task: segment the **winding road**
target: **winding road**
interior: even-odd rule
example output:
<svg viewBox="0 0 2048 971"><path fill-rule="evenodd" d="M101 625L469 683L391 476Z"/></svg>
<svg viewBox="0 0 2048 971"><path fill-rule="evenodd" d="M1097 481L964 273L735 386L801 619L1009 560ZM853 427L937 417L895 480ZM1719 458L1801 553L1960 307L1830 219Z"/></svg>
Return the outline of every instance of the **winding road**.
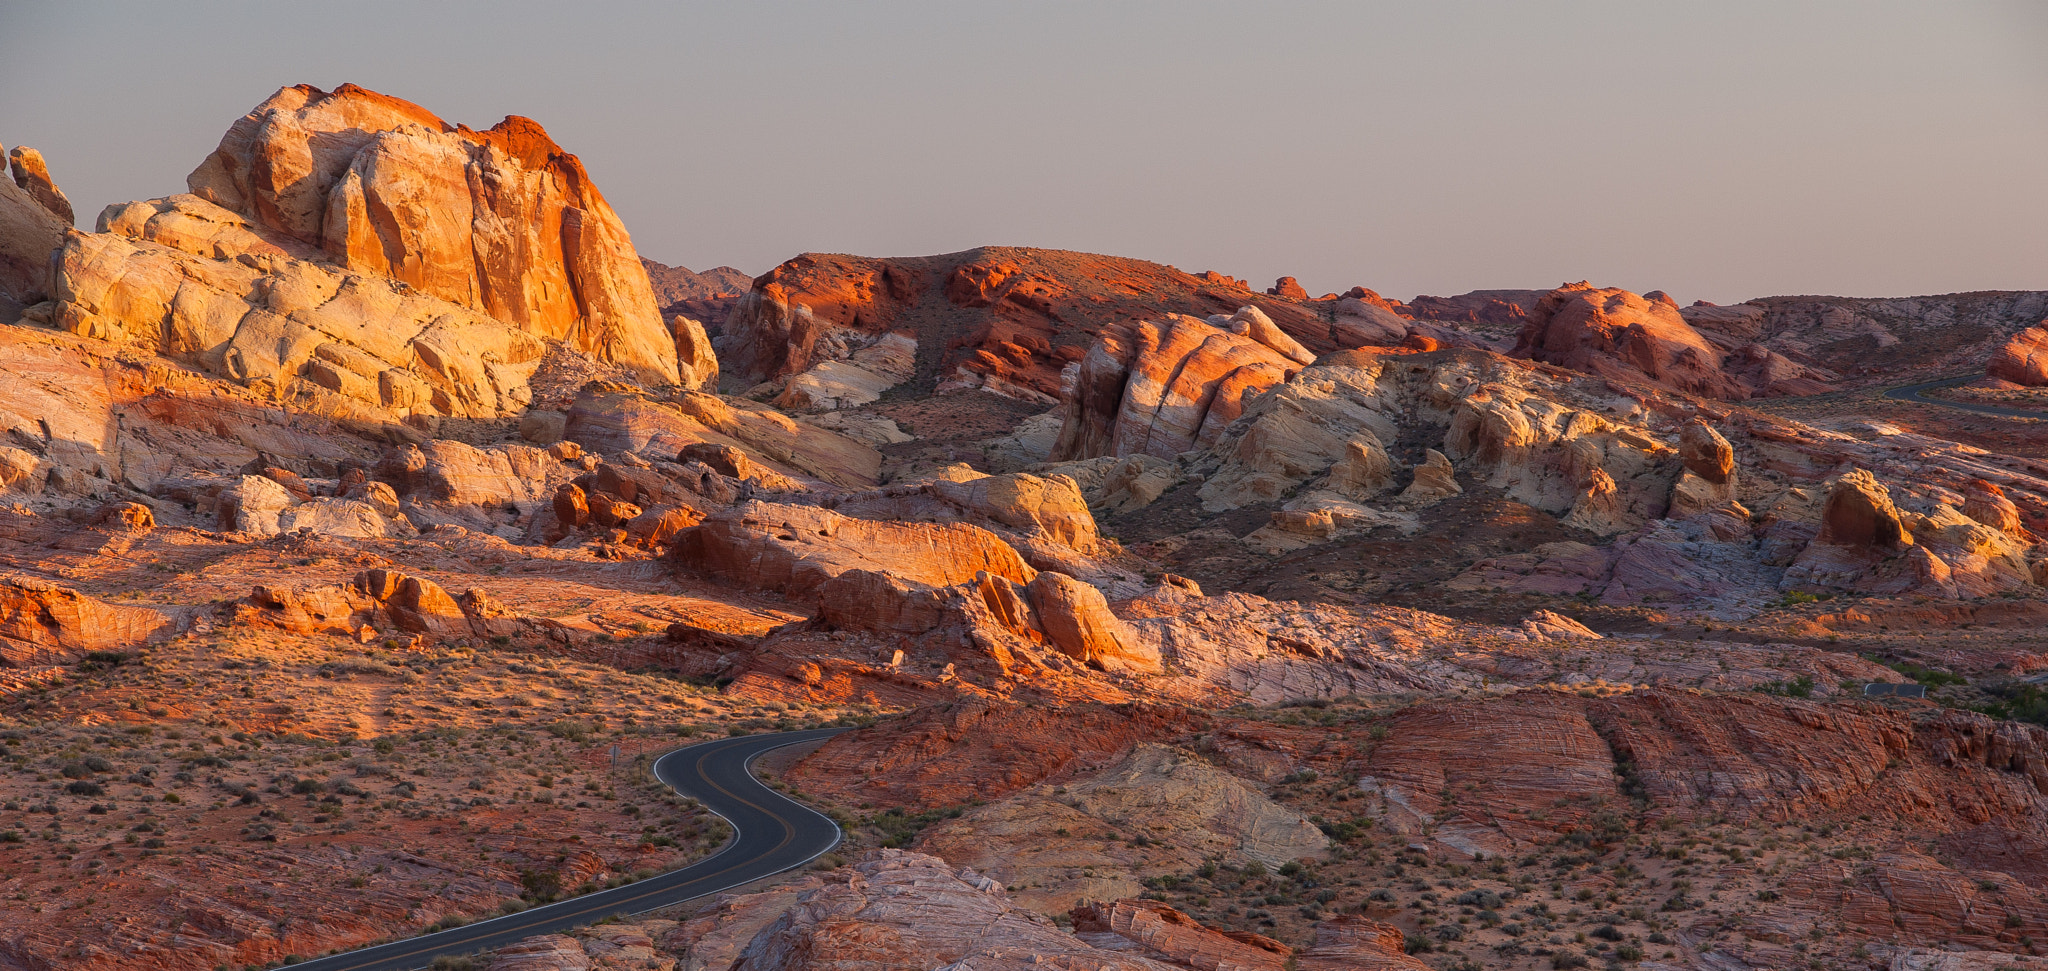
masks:
<svg viewBox="0 0 2048 971"><path fill-rule="evenodd" d="M612 915L643 913L730 889L807 864L839 843L841 830L826 816L771 789L751 776L752 760L773 749L827 738L847 729L820 729L722 739L679 749L656 760L654 775L679 793L694 798L733 826L736 835L714 855L693 864L643 881L432 934L302 962L293 967L315 971L411 971L429 966L436 956L469 954L505 946L532 935L561 932Z"/></svg>
<svg viewBox="0 0 2048 971"><path fill-rule="evenodd" d="M2048 419L2048 411L2021 409L1926 397L1921 392L1957 386L1983 378L1980 373L1963 376L1924 382L1888 389L1882 392L1882 396L1889 399L1954 408L1978 413L2009 417Z"/></svg>

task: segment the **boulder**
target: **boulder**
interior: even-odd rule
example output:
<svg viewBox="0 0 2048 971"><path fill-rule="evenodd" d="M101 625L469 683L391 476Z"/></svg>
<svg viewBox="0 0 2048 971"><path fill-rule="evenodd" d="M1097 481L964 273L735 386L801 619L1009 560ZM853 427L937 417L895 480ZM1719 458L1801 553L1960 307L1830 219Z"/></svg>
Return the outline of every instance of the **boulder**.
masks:
<svg viewBox="0 0 2048 971"><path fill-rule="evenodd" d="M14 183L40 205L60 220L67 229L75 223L75 213L69 200L53 181L44 160L39 151L30 147L17 145L8 153Z"/></svg>
<svg viewBox="0 0 2048 971"><path fill-rule="evenodd" d="M419 106L346 83L330 93L306 84L284 88L234 123L215 151L186 179L192 194L301 242L318 246L351 271L395 279L427 294L506 322L529 335L560 341L661 385L678 380L675 338L659 314L648 278L622 225L575 156L562 151L532 120L512 115L485 132L451 125Z"/></svg>
<svg viewBox="0 0 2048 971"><path fill-rule="evenodd" d="M1372 346L1383 346L1402 343L1408 335L1411 321L1395 313L1382 302L1347 296L1337 301L1334 320L1331 327L1333 335L1341 348L1350 349Z"/></svg>
<svg viewBox="0 0 2048 971"><path fill-rule="evenodd" d="M501 445L483 449L452 440L434 439L417 450L423 461L403 492L455 506L483 507L494 511L510 505L526 512L553 494L553 481L568 474L562 465L545 450L521 445Z"/></svg>
<svg viewBox="0 0 2048 971"><path fill-rule="evenodd" d="M43 579L17 575L0 577L0 663L13 667L65 663L97 650L118 650L137 646L172 624L171 618L154 609L110 604Z"/></svg>
<svg viewBox="0 0 2048 971"><path fill-rule="evenodd" d="M1425 505L1462 494L1463 489L1455 480L1454 469L1448 458L1435 449L1428 449L1423 462L1415 468L1412 483L1400 494L1400 500Z"/></svg>
<svg viewBox="0 0 2048 971"><path fill-rule="evenodd" d="M1728 441L1709 425L1695 419L1684 427L1680 434L1679 455L1687 470L1709 483L1722 486L1733 482L1736 466L1733 448Z"/></svg>
<svg viewBox="0 0 2048 971"><path fill-rule="evenodd" d="M218 524L223 531L241 531L263 536L279 533L282 514L295 503L284 486L265 476L244 475L220 494L215 507Z"/></svg>
<svg viewBox="0 0 2048 971"><path fill-rule="evenodd" d="M380 568L359 573L350 583L350 588L376 602L385 612L395 626L404 631L442 636L464 636L473 633L470 619L459 602L434 581Z"/></svg>
<svg viewBox="0 0 2048 971"><path fill-rule="evenodd" d="M2017 507L2006 495L2003 489L1997 485L1982 479L1973 479L1965 486L1965 500L1961 512L1971 519L1993 529L2017 538L2030 537L2029 531L2024 526Z"/></svg>
<svg viewBox="0 0 2048 971"><path fill-rule="evenodd" d="M321 498L285 509L278 519L278 532L291 533L302 529L309 530L315 535L330 538L382 539L412 532L410 525L398 527L377 506L365 501L341 498Z"/></svg>
<svg viewBox="0 0 2048 971"><path fill-rule="evenodd" d="M1359 437L1346 442L1343 456L1332 466L1325 487L1348 498L1362 500L1384 491L1393 484L1393 465L1383 446L1368 432L1361 429Z"/></svg>
<svg viewBox="0 0 2048 971"><path fill-rule="evenodd" d="M1985 367L1988 376L2028 387L2048 386L2048 320L2041 324L2021 330L1995 351Z"/></svg>
<svg viewBox="0 0 2048 971"><path fill-rule="evenodd" d="M1025 588L1040 628L1052 645L1065 655L1089 665L1107 670L1152 674L1164 672L1157 647L1142 643L1133 630L1110 611L1105 597L1097 588L1061 573L1042 572Z"/></svg>
<svg viewBox="0 0 2048 971"><path fill-rule="evenodd" d="M105 504L93 512L91 522L97 527L120 533L137 534L146 533L154 529L156 524L153 510L149 506L134 502L118 501Z"/></svg>
<svg viewBox="0 0 2048 971"><path fill-rule="evenodd" d="M1277 279L1275 285L1267 290L1268 294L1292 300L1308 300L1308 294L1295 278L1290 276L1282 276Z"/></svg>
<svg viewBox="0 0 2048 971"><path fill-rule="evenodd" d="M717 473L737 479L751 478L752 465L744 451L733 446L707 442L700 442L684 446L678 454L677 461L682 463L697 462L702 463Z"/></svg>
<svg viewBox="0 0 2048 971"><path fill-rule="evenodd" d="M677 360L677 382L686 390L716 392L719 380L719 364L711 341L702 323L692 318L679 315L672 318L670 324Z"/></svg>
<svg viewBox="0 0 2048 971"><path fill-rule="evenodd" d="M1889 490L1868 471L1856 469L1834 480L1823 509L1821 530L1815 542L1826 545L1901 551L1913 544L1914 540L1892 500Z"/></svg>
<svg viewBox="0 0 2048 971"><path fill-rule="evenodd" d="M19 448L0 446L0 489L16 489L27 492L38 491L41 485L37 472L41 463L35 454Z"/></svg>
<svg viewBox="0 0 2048 971"><path fill-rule="evenodd" d="M343 498L357 500L366 503L377 513L388 520L397 518L400 514L400 504L395 490L387 483L376 481L366 481L351 488L345 492Z"/></svg>
<svg viewBox="0 0 2048 971"><path fill-rule="evenodd" d="M929 584L899 578L886 572L852 568L826 581L818 587L819 619L835 628L846 630L919 634L932 630L945 621L950 598L943 589ZM1001 584L1009 581L997 579L989 582Z"/></svg>
<svg viewBox="0 0 2048 971"><path fill-rule="evenodd" d="M1602 536L1610 536L1626 530L1632 526L1617 494L1618 488L1612 476L1602 469L1593 468L1582 486L1582 492L1563 521L1564 525L1586 530Z"/></svg>
<svg viewBox="0 0 2048 971"><path fill-rule="evenodd" d="M1011 547L989 531L963 523L938 524L877 522L855 519L815 507L749 501L711 517L677 537L671 554L676 564L707 574L796 595L813 594L828 580L852 569L872 570L935 588L964 583L982 572L1027 584L1038 574Z"/></svg>

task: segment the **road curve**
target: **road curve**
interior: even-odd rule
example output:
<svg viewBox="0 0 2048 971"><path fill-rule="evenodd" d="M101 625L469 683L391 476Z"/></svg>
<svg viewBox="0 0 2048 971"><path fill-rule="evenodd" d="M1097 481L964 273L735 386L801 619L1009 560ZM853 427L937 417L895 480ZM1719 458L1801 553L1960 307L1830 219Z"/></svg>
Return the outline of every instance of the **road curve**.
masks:
<svg viewBox="0 0 2048 971"><path fill-rule="evenodd" d="M721 739L680 749L659 758L654 765L654 776L681 794L695 798L733 826L736 835L711 857L647 880L436 933L301 962L293 967L310 971L410 971L426 967L439 955L460 955L498 948L537 934L554 933L593 922L605 916L646 912L726 890L809 863L839 843L841 832L828 817L763 785L749 772L752 759L775 748L827 738L847 729L823 729Z"/></svg>
<svg viewBox="0 0 2048 971"><path fill-rule="evenodd" d="M1964 376L1917 383L1885 390L1881 396L1891 399L1952 408L1990 415L2040 419L2048 419L2048 412L2011 408L1937 398L1925 397L1921 392L1943 388L1952 387L1983 378L1979 373Z"/></svg>

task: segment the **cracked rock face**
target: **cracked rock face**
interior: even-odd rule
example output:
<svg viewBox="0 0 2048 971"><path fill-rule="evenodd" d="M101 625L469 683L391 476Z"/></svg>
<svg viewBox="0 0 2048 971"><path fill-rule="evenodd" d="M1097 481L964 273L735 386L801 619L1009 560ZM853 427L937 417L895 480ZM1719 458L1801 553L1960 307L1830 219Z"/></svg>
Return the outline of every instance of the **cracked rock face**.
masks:
<svg viewBox="0 0 2048 971"><path fill-rule="evenodd" d="M275 233L316 249L354 272L397 280L430 295L501 320L533 336L564 341L659 384L677 380L676 348L626 231L574 155L563 152L533 120L512 116L484 132L449 124L420 106L349 84L330 92L304 85L282 89L233 125L215 150L186 180L192 193Z"/></svg>

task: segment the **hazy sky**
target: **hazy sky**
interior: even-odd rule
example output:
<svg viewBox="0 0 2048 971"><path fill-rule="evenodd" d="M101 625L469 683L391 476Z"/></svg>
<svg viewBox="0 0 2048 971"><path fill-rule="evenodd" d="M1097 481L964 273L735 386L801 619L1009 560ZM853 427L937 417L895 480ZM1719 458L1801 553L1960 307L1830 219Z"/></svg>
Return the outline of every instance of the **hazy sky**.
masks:
<svg viewBox="0 0 2048 971"><path fill-rule="evenodd" d="M2039 0L1614 2L990 3L849 2L795 3L200 3L0 1L0 143L40 147L87 226L107 203L174 193L234 119L284 84L352 82L418 102L450 120L486 128L508 112L532 116L584 161L648 257L699 269L725 262L755 274L803 250L918 256L1000 243L1130 255L1268 281L1294 274L1315 294L1362 284L1396 297L1582 280L1723 303L1782 292L1887 295L2048 287L2048 4Z"/></svg>

